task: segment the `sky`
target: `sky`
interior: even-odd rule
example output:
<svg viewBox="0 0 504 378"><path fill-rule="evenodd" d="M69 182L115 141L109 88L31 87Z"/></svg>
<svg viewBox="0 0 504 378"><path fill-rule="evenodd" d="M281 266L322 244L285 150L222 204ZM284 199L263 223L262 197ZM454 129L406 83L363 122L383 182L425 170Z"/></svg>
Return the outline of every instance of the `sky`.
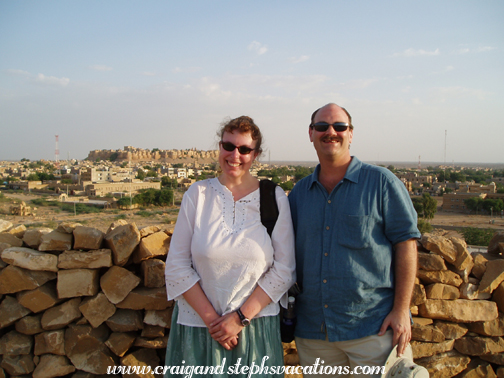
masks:
<svg viewBox="0 0 504 378"><path fill-rule="evenodd" d="M86 158L90 150L106 149L115 150L130 146L148 149L217 149L217 129L225 119L246 115L251 116L264 134L265 150L262 161L317 161L317 156L307 134L312 112L331 101L345 107L350 113L355 126L351 154L368 162L395 161L504 163L504 2L500 0L347 1L329 0L228 1L92 0L0 0L0 160L41 159L54 160L58 134L59 160Z"/></svg>

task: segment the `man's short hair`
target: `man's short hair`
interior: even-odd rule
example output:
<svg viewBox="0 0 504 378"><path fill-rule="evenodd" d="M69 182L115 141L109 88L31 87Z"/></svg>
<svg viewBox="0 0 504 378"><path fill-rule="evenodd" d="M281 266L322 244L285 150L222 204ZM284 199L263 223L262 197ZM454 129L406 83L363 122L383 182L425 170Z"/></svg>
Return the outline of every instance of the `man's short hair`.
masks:
<svg viewBox="0 0 504 378"><path fill-rule="evenodd" d="M353 124L352 123L352 118L348 111L345 108L341 107L340 107L346 114L349 120L349 126L352 131L354 128ZM311 127L314 123L314 119L316 115L321 108L319 108L315 111L314 111L311 117L311 121L310 125ZM337 105L336 103L335 105Z"/></svg>

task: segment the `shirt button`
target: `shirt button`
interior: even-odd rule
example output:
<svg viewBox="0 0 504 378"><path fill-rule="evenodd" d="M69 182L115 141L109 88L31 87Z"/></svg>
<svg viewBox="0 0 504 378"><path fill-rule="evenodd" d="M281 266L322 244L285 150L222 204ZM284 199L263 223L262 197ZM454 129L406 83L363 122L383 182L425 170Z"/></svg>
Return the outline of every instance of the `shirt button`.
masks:
<svg viewBox="0 0 504 378"><path fill-rule="evenodd" d="M324 253L324 256L328 256L328 253Z"/></svg>
<svg viewBox="0 0 504 378"><path fill-rule="evenodd" d="M326 304L325 303L324 308L328 308L328 305Z"/></svg>
<svg viewBox="0 0 504 378"><path fill-rule="evenodd" d="M326 226L326 230L329 230L331 228L328 226Z"/></svg>
<svg viewBox="0 0 504 378"><path fill-rule="evenodd" d="M328 200L328 204L331 204L331 200Z"/></svg>
<svg viewBox="0 0 504 378"><path fill-rule="evenodd" d="M325 279L324 278L323 283L327 283L327 280Z"/></svg>

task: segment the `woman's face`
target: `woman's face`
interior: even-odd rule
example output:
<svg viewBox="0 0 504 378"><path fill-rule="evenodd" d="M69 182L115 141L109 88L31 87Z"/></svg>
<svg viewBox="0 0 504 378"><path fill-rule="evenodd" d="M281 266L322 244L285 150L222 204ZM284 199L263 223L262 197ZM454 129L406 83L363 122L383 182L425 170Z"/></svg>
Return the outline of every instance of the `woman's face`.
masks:
<svg viewBox="0 0 504 378"><path fill-rule="evenodd" d="M220 146L219 163L221 167L223 174L233 178L237 178L241 177L248 172L253 162L257 156L257 152L253 150L248 154L241 154L237 148L233 149L232 151L228 151L223 148L223 143L230 143L237 147L244 146L255 150L256 142L252 138L250 133L241 133L237 131L233 132L224 132Z"/></svg>

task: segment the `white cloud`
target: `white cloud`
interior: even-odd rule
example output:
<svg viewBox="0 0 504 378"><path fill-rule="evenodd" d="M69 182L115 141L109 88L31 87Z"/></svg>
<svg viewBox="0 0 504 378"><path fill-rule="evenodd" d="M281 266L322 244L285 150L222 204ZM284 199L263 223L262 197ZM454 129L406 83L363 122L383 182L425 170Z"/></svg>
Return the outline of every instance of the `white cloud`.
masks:
<svg viewBox="0 0 504 378"><path fill-rule="evenodd" d="M90 68L90 69L98 71L109 71L113 70L112 67L107 66L103 65L93 65L88 67Z"/></svg>
<svg viewBox="0 0 504 378"><path fill-rule="evenodd" d="M485 47L481 47L476 50L476 52L484 52L493 50L497 49L496 47L488 46L483 46Z"/></svg>
<svg viewBox="0 0 504 378"><path fill-rule="evenodd" d="M441 102L445 101L449 98L473 97L479 100L485 100L487 96L491 94L490 92L487 92L481 89L475 89L467 88L459 86L455 86L453 87L440 87L436 89L438 93L441 97Z"/></svg>
<svg viewBox="0 0 504 378"><path fill-rule="evenodd" d="M44 85L57 86L61 86L63 87L68 85L71 79L67 78L59 78L52 76L46 76L43 74L39 73L34 79L36 83Z"/></svg>
<svg viewBox="0 0 504 378"><path fill-rule="evenodd" d="M394 53L393 56L403 56L407 57L422 56L431 56L438 55L440 54L439 49L437 49L433 51L428 51L421 49L415 50L417 49L410 48L402 52L398 53Z"/></svg>
<svg viewBox="0 0 504 378"><path fill-rule="evenodd" d="M463 48L459 50L458 53L461 54L465 54L470 52L470 49L468 48Z"/></svg>
<svg viewBox="0 0 504 378"><path fill-rule="evenodd" d="M257 41L254 41L248 45L248 50L253 51L255 51L258 55L262 55L266 53L268 50L267 46L262 44L261 43Z"/></svg>
<svg viewBox="0 0 504 378"><path fill-rule="evenodd" d="M299 63L304 62L310 59L310 57L306 55L303 55L299 57L291 57L290 60L293 63Z"/></svg>
<svg viewBox="0 0 504 378"><path fill-rule="evenodd" d="M151 72L145 71L140 74L143 76L156 76L158 75L154 72Z"/></svg>

